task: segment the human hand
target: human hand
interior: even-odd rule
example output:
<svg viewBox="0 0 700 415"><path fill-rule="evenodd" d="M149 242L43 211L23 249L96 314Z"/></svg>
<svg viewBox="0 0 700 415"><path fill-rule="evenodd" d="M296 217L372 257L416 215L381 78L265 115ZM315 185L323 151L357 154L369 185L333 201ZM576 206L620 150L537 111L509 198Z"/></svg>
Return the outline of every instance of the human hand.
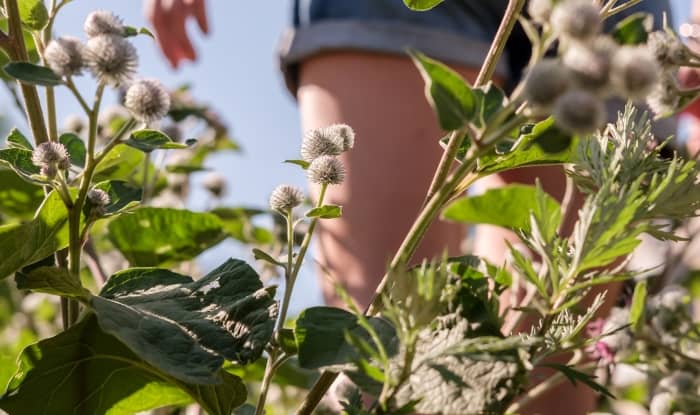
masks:
<svg viewBox="0 0 700 415"><path fill-rule="evenodd" d="M205 8L205 0L144 0L144 13L154 29L159 46L172 67L177 68L182 60L196 60L196 53L188 36L185 23L190 16L195 18L201 31L205 34L209 31Z"/></svg>

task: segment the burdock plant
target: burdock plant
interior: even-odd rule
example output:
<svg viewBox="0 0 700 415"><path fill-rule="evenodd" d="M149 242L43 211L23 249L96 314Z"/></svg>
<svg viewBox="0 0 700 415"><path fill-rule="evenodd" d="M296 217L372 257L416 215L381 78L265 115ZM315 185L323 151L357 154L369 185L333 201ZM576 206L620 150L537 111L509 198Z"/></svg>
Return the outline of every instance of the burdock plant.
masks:
<svg viewBox="0 0 700 415"><path fill-rule="evenodd" d="M304 133L298 160L287 160L302 168L313 189L309 209L302 190L283 184L271 191L268 209L226 206L224 178L215 174L202 182L218 203L206 213L164 206L174 199L181 205L190 187L187 175L204 170L206 154L232 147L221 120L182 88L169 91L157 80L137 77L138 57L129 37L149 31L129 26L108 10L90 13L85 22L86 41L68 35L54 38L53 21L69 0L51 2L4 0L8 29L0 33L0 46L11 60L4 71L17 81L32 137L13 129L0 153L7 182L35 214L18 213L0 227L0 278L13 276L20 296L29 291L59 296L63 331L27 346L17 357L15 373L0 379L0 409L13 414L62 413L132 413L196 403L209 414L262 413L281 402L271 400L277 383L309 387L308 373L321 373L303 397L296 414L312 414L341 371L348 380L348 393L332 404L346 414L448 414L521 413L528 403L567 379L613 400L606 379L594 376L596 371L610 373L623 363L646 368L650 395L643 402L655 414L698 411L698 330L690 311L691 292L682 286L655 287L647 272L627 270L628 258L644 236L673 241L690 235L680 227L700 208L699 166L656 143L650 116L634 105L645 101L656 118L674 114L698 95L698 90L681 88L675 77L680 66L698 66L700 60L669 28L649 33L645 15L631 15L605 34L606 21L640 1L532 0L523 16L524 0L511 0L476 81L471 85L448 67L414 50L410 54L426 84L426 96L444 133L442 156L415 221L392 258L368 310L358 310L341 287L337 287L349 308L310 307L290 322L289 307L319 220L338 220L343 208L326 202L328 189L347 180L343 160L356 143L354 130L346 124L327 125ZM502 265L468 254L459 257L413 258L426 231L438 217L455 222L490 224L510 229L519 239ZM464 197L465 190L482 177L532 165L565 165L567 192L560 203L538 186L514 185ZM229 236L249 246L259 265L276 270L285 282L279 297L244 260L230 259L202 276L189 261ZM533 53L522 81L507 93L490 81L504 47L518 20L531 40ZM67 87L83 111L59 130L54 89ZM608 317L602 314L606 284L625 280L631 286ZM118 88L125 100L116 110L102 109L103 94L108 88ZM603 104L611 97L629 101L612 123L606 120ZM204 121L208 128L191 140L182 120ZM93 90L85 95L72 78L91 74ZM435 7L441 0L404 1L419 11ZM251 219L269 213L272 231ZM551 377L532 376L534 368L553 369ZM572 202L576 190L585 197L581 207ZM563 231L567 222L575 222L571 235ZM8 203L0 201L3 222ZM38 60L26 53L33 44Z"/></svg>

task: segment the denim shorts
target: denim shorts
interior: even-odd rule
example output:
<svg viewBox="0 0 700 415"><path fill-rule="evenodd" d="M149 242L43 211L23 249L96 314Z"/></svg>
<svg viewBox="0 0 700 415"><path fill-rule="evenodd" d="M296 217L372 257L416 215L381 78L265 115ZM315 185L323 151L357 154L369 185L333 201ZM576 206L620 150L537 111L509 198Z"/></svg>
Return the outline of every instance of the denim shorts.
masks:
<svg viewBox="0 0 700 415"><path fill-rule="evenodd" d="M292 27L282 36L279 47L280 65L289 89L295 95L298 84L298 64L306 59L325 52L354 50L406 56L406 49L415 49L433 58L451 64L479 68L487 53L507 4L508 0L446 0L434 9L424 12L411 11L404 5L403 0L293 0ZM496 69L496 74L511 83L517 82L529 58L530 44L518 24ZM644 0L638 5L614 17L618 20L633 12L644 11L654 14L656 27L661 25L663 12L670 13L669 0ZM609 20L608 25L616 23Z"/></svg>

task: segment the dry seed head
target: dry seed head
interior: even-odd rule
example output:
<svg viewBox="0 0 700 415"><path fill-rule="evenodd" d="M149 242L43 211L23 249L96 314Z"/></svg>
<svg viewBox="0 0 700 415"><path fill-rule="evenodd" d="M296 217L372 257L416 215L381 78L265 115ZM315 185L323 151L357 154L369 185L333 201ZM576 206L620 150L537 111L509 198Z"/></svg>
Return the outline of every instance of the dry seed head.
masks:
<svg viewBox="0 0 700 415"><path fill-rule="evenodd" d="M612 61L612 81L619 94L626 98L637 100L645 98L652 90L658 81L660 74L660 67L657 61L648 48L639 46L623 46L614 53Z"/></svg>
<svg viewBox="0 0 700 415"><path fill-rule="evenodd" d="M44 55L47 65L57 74L61 76L67 76L80 75L84 64L83 56L84 54L84 46L77 37L65 36L50 41L45 50Z"/></svg>
<svg viewBox="0 0 700 415"><path fill-rule="evenodd" d="M343 151L347 151L353 148L355 140L355 133L353 129L347 124L334 124L326 127L326 133L330 136L335 137L334 141L342 142Z"/></svg>
<svg viewBox="0 0 700 415"><path fill-rule="evenodd" d="M286 212L301 204L304 198L303 192L296 187L289 185L280 185L275 188L271 194L269 201L269 205L272 210L283 212Z"/></svg>
<svg viewBox="0 0 700 415"><path fill-rule="evenodd" d="M170 96L163 86L158 80L152 79L138 80L128 88L125 98L125 106L132 114L137 119L143 122L148 123L159 120L167 114L170 108Z"/></svg>
<svg viewBox="0 0 700 415"><path fill-rule="evenodd" d="M552 11L553 7L552 0L530 0L528 4L528 14L532 20L539 24L543 24L549 21Z"/></svg>
<svg viewBox="0 0 700 415"><path fill-rule="evenodd" d="M651 33L649 33L646 44L661 66L665 68L669 68L684 64L690 59L690 53L686 46L672 33L663 30L659 30Z"/></svg>
<svg viewBox="0 0 700 415"><path fill-rule="evenodd" d="M132 78L137 66L138 58L136 50L132 44L124 38L118 35L102 34L89 39L86 45L85 52L85 60L87 65L98 80L106 84L114 86L118 86L128 81Z"/></svg>
<svg viewBox="0 0 700 415"><path fill-rule="evenodd" d="M76 114L71 114L65 118L63 124L63 129L70 132L79 133L85 128L85 124L83 118Z"/></svg>
<svg viewBox="0 0 700 415"><path fill-rule="evenodd" d="M338 184L342 183L345 177L345 170L341 161L335 157L327 155L323 155L313 160L309 166L307 171L307 175L310 181L317 184Z"/></svg>
<svg viewBox="0 0 700 415"><path fill-rule="evenodd" d="M35 166L42 167L48 165L54 165L60 168L66 168L70 167L69 155L64 145L57 142L50 141L42 143L35 148L32 153L32 162Z"/></svg>
<svg viewBox="0 0 700 415"><path fill-rule="evenodd" d="M217 172L212 172L205 177L202 183L205 188L216 197L222 196L226 187L226 181L223 175Z"/></svg>
<svg viewBox="0 0 700 415"><path fill-rule="evenodd" d="M88 191L87 197L92 204L98 207L103 207L107 205L111 202L111 198L107 192L101 189L93 188Z"/></svg>
<svg viewBox="0 0 700 415"><path fill-rule="evenodd" d="M87 17L84 24L84 30L88 37L90 38L105 34L122 36L124 32L124 28L122 20L112 12L104 10L98 10L90 13Z"/></svg>
<svg viewBox="0 0 700 415"><path fill-rule="evenodd" d="M310 162L319 157L324 155L333 156L341 154L344 150L343 138L335 134L329 134L328 128L319 128L307 131L303 139L301 149L301 156L303 160Z"/></svg>
<svg viewBox="0 0 700 415"><path fill-rule="evenodd" d="M584 135L592 133L603 123L605 114L602 100L593 94L580 90L573 90L564 94L556 101L553 114L556 122L562 129L571 133Z"/></svg>
<svg viewBox="0 0 700 415"><path fill-rule="evenodd" d="M598 93L603 93L609 90L607 87L610 80L610 74L612 62L612 56L616 48L613 41L606 37L602 37L591 43L573 42L569 45L562 58L564 64L573 76L575 83L584 89Z"/></svg>
<svg viewBox="0 0 700 415"><path fill-rule="evenodd" d="M661 76L659 81L647 97L646 102L652 112L657 116L664 116L675 112L680 105L679 88L674 72L666 71Z"/></svg>
<svg viewBox="0 0 700 415"><path fill-rule="evenodd" d="M589 0L561 0L554 8L551 15L551 24L555 32L562 36L580 40L586 40L591 38L599 33L602 25L602 21L599 7L595 5Z"/></svg>
<svg viewBox="0 0 700 415"><path fill-rule="evenodd" d="M525 97L531 105L542 108L550 108L558 97L568 90L570 83L570 75L566 68L556 59L544 59L532 67L529 71L526 78L524 90Z"/></svg>

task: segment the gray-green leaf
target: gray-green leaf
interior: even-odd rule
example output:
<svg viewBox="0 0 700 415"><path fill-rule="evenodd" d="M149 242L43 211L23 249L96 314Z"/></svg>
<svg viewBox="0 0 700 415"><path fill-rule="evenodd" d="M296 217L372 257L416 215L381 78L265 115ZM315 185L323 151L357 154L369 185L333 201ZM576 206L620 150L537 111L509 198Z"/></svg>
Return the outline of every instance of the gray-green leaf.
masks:
<svg viewBox="0 0 700 415"><path fill-rule="evenodd" d="M238 364L247 364L259 358L272 333L277 311L273 288L265 289L256 272L242 261L231 259L202 278L194 281L190 278L167 270L151 268L134 268L117 273L111 277L99 296L93 297L91 301L102 329L118 338L136 352L140 357L169 375L187 382L202 384L217 383L217 373L225 359Z"/></svg>
<svg viewBox="0 0 700 415"><path fill-rule="evenodd" d="M128 139L124 141L125 144L132 147L147 153L159 149L180 149L187 148L189 145L175 142L167 135L161 131L148 129L134 131Z"/></svg>

